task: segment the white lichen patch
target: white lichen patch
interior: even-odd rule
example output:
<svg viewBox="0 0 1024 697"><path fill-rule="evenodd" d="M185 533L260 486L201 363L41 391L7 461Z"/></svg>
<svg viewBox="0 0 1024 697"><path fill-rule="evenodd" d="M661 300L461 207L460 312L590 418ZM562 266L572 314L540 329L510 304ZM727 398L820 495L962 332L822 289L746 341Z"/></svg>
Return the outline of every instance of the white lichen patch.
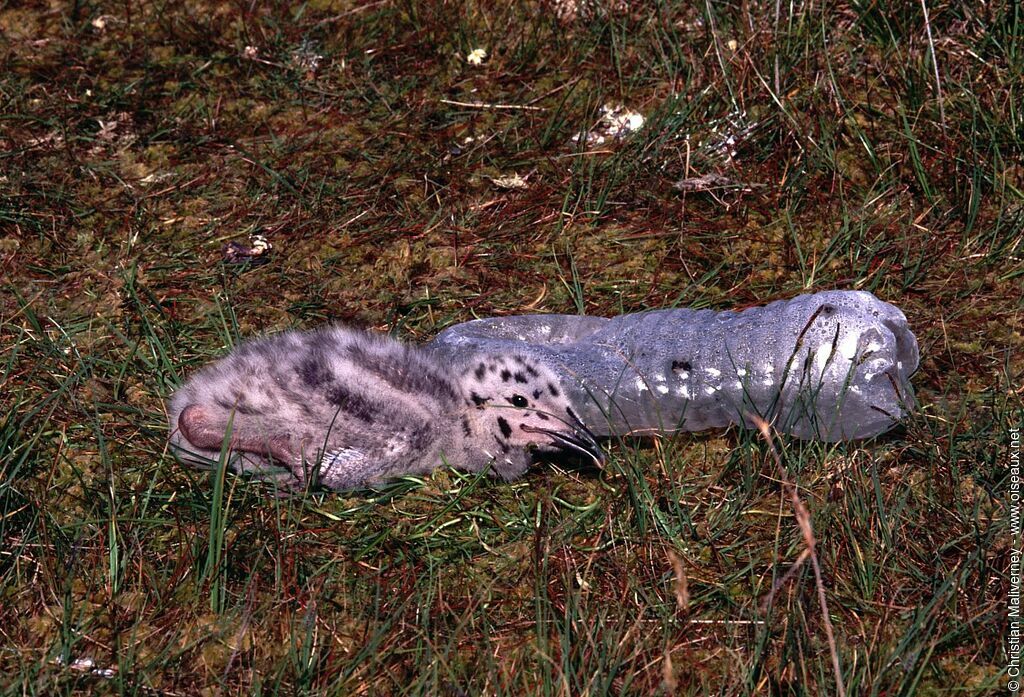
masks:
<svg viewBox="0 0 1024 697"><path fill-rule="evenodd" d="M838 357L834 348L831 344L825 344L818 347L815 353L814 362L815 367L819 372L824 371L830 362L835 361Z"/></svg>
<svg viewBox="0 0 1024 697"><path fill-rule="evenodd" d="M850 362L855 359L860 337L856 332L850 332L846 336L842 337L838 346L838 350L841 356ZM870 350L876 350L881 347L876 345L876 348Z"/></svg>
<svg viewBox="0 0 1024 697"><path fill-rule="evenodd" d="M115 18L110 15L99 15L91 20L90 25L96 30L101 33L103 33Z"/></svg>
<svg viewBox="0 0 1024 697"><path fill-rule="evenodd" d="M94 676L107 679L113 679L117 673L117 667L107 668L97 668L94 659L87 658L77 658L66 664L66 667L71 670L82 673L87 673ZM53 661L58 665L65 665L63 658L59 656Z"/></svg>
<svg viewBox="0 0 1024 697"><path fill-rule="evenodd" d="M291 65L295 68L305 72L308 76L312 76L317 72L324 57L318 50L314 42L305 38L292 52L290 58Z"/></svg>
<svg viewBox="0 0 1024 697"><path fill-rule="evenodd" d="M257 256L262 254L272 249L272 246L265 236L258 234L254 234L250 238L252 253Z"/></svg>
<svg viewBox="0 0 1024 697"><path fill-rule="evenodd" d="M606 104L601 109L601 115L597 124L590 131L578 133L574 140L577 144L582 142L589 146L601 145L611 141L621 140L643 127L645 120L642 114L631 110L622 105Z"/></svg>
<svg viewBox="0 0 1024 697"><path fill-rule="evenodd" d="M152 184L161 182L174 176L173 172L163 172L159 173L151 173L143 177L139 181L139 183L147 186Z"/></svg>
<svg viewBox="0 0 1024 697"><path fill-rule="evenodd" d="M489 177L492 184L497 188L507 190L526 190L529 186L527 180L530 175L520 176L517 172L511 175L507 175L496 177Z"/></svg>

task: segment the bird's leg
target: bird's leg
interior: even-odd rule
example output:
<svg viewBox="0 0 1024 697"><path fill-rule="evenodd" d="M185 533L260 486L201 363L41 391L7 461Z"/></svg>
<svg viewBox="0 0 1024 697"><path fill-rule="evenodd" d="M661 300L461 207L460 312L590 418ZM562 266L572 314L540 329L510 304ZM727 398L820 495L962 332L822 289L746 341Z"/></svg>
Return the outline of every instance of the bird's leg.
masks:
<svg viewBox="0 0 1024 697"><path fill-rule="evenodd" d="M269 434L257 432L236 413L233 419L219 410L214 411L197 404L191 404L179 414L178 427L180 432L190 443L198 448L209 451L218 451L223 447L229 426L229 418L231 431L228 449L240 452L246 452L261 456L268 456L286 466L299 476L296 472L296 464L301 464L302 458L301 454L297 453L290 435L281 433Z"/></svg>

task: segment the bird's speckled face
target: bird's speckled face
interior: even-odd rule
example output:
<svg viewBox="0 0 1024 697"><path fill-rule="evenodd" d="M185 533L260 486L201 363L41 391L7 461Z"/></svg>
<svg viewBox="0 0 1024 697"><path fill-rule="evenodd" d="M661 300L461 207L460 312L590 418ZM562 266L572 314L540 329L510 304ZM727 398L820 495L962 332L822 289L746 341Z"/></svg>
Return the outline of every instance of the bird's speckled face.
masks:
<svg viewBox="0 0 1024 697"><path fill-rule="evenodd" d="M469 420L463 421L464 435L482 438L481 447L497 460L510 458L514 451L576 451L601 462L603 455L593 435L579 419L557 375L547 367L529 358L516 355L485 355L473 361L460 377L464 398L477 428L471 428Z"/></svg>

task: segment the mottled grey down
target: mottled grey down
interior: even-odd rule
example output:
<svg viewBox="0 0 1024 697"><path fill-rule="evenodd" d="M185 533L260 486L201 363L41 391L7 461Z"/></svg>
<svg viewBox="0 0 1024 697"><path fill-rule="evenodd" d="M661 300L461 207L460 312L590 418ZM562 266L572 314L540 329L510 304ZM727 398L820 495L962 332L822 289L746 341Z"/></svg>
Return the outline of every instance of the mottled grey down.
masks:
<svg viewBox="0 0 1024 697"><path fill-rule="evenodd" d="M173 395L169 407L172 447L182 460L196 464L214 463L227 443L231 466L297 489L314 482L336 490L346 490L410 474L425 474L444 463L469 471L489 471L507 480L522 476L537 451L577 450L599 459L600 449L574 415L557 376L538 362L513 352L465 355L457 363L376 334L334 326L310 332L288 332L242 344L228 355L196 373Z"/></svg>

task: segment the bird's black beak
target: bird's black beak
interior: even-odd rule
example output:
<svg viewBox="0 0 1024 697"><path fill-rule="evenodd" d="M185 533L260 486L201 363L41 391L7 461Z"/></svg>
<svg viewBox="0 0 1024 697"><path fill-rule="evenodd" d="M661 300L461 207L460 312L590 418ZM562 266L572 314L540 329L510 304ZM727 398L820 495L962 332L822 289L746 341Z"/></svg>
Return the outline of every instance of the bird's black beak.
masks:
<svg viewBox="0 0 1024 697"><path fill-rule="evenodd" d="M563 422L572 429L568 432L531 426L525 424L521 425L521 429L530 433L541 433L550 437L554 444L564 449L574 451L589 457L594 460L597 465L603 465L605 459L604 454L593 433L571 410L570 413L573 423Z"/></svg>

